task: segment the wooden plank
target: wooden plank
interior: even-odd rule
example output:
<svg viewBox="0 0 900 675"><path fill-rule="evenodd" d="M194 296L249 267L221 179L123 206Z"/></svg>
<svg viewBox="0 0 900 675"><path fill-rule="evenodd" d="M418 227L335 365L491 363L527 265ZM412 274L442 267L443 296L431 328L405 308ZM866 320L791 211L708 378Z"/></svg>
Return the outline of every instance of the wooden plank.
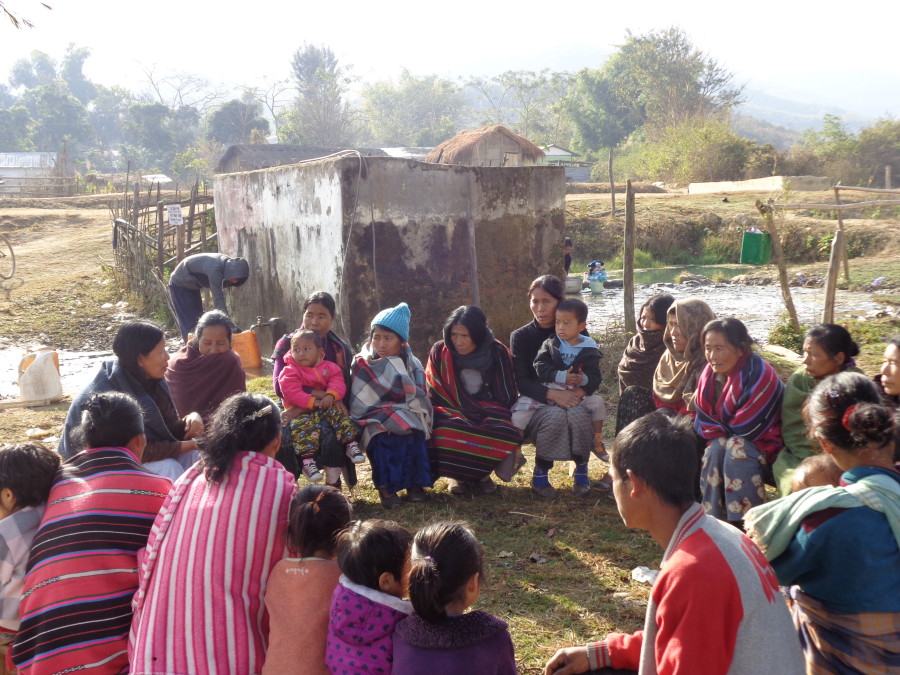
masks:
<svg viewBox="0 0 900 675"><path fill-rule="evenodd" d="M812 209L821 210L842 211L875 206L895 206L900 205L900 200L878 200L843 204L827 204L819 203L801 204L797 203L787 204L774 204L770 206L775 210L795 210Z"/></svg>
<svg viewBox="0 0 900 675"><path fill-rule="evenodd" d="M840 257L844 263L844 273L845 279L850 280L849 261L847 254L846 237L842 237L841 240L842 244L842 248L840 251ZM844 232L843 218L840 211L837 212L838 224L838 229L840 232ZM839 206L841 204L840 197L840 189L835 185L834 190L836 202Z"/></svg>
<svg viewBox="0 0 900 675"><path fill-rule="evenodd" d="M625 329L628 334L636 334L636 326L634 300L634 256L635 234L635 197L631 182L629 179L626 183L626 193L623 264L624 316Z"/></svg>
<svg viewBox="0 0 900 675"><path fill-rule="evenodd" d="M834 323L834 311L837 279L840 272L841 254L845 233L839 229L835 233L832 245L830 259L825 288L825 299L822 316L822 323Z"/></svg>
<svg viewBox="0 0 900 675"><path fill-rule="evenodd" d="M478 272L476 239L475 218L469 217L467 221L469 240L470 270L471 286L471 303L477 307L481 308L480 295L480 289L478 276Z"/></svg>
<svg viewBox="0 0 900 675"><path fill-rule="evenodd" d="M894 194L900 193L900 189L894 188L872 188L852 186L848 186L837 184L834 188L841 190L847 190L863 192Z"/></svg>
<svg viewBox="0 0 900 675"><path fill-rule="evenodd" d="M164 203L160 200L157 204L157 266L160 275L163 275L163 270L165 257L164 244L164 227L163 223L164 213Z"/></svg>

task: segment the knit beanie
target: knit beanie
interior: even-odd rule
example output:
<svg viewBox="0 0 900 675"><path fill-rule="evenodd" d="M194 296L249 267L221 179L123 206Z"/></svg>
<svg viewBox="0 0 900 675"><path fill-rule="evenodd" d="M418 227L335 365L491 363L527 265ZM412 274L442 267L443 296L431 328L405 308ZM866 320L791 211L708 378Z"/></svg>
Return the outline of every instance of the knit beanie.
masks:
<svg viewBox="0 0 900 675"><path fill-rule="evenodd" d="M408 342L411 312L406 302L402 302L395 307L382 310L376 315L372 321L372 327L378 326L382 326L396 332L404 342Z"/></svg>

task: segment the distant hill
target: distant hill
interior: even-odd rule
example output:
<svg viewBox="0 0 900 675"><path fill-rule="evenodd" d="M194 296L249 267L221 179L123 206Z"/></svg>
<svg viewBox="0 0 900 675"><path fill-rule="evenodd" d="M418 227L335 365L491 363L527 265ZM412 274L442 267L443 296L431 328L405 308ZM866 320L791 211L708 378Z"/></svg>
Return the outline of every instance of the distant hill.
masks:
<svg viewBox="0 0 900 675"><path fill-rule="evenodd" d="M786 150L800 140L802 132L795 129L789 129L750 115L736 113L732 115L731 126L735 133L742 137L750 139L762 144L770 144L780 151Z"/></svg>
<svg viewBox="0 0 900 675"><path fill-rule="evenodd" d="M857 130L872 123L873 119L833 105L810 99L803 102L773 95L759 90L747 89L743 92L747 101L737 108L736 114L753 117L778 126L795 131L816 130L821 129L824 116L828 114L840 116L850 129Z"/></svg>

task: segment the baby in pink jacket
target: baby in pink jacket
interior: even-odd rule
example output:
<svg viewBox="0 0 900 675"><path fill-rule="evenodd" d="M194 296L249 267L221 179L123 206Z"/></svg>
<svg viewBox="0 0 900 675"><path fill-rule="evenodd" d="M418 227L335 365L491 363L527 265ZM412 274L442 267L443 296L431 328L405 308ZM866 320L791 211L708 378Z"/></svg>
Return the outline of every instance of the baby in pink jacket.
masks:
<svg viewBox="0 0 900 675"><path fill-rule="evenodd" d="M338 365L324 359L324 349L321 337L313 331L302 331L292 336L290 352L285 355L285 365L278 378L285 410L282 416L283 424L289 427L292 446L302 465L302 472L310 483L320 482L323 477L314 457L317 453L323 465L327 484L340 488L340 469L344 460L340 449L336 452L332 444L320 444L322 428L329 427L339 443L343 445L343 453L355 464L364 462L365 458L356 441L358 430L353 421L335 404L343 399L346 389L343 373Z"/></svg>

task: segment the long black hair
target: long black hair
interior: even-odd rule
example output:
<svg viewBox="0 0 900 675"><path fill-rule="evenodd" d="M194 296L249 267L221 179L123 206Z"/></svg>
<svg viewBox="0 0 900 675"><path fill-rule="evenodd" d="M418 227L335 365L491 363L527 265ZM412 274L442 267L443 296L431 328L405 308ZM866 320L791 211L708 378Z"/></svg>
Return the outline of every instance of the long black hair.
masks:
<svg viewBox="0 0 900 675"><path fill-rule="evenodd" d="M219 310L212 310L203 314L196 325L194 337L189 344L195 349L199 349L199 343L204 329L215 326L221 326L225 328L229 345L232 342L233 324L228 316L223 312Z"/></svg>
<svg viewBox="0 0 900 675"><path fill-rule="evenodd" d="M555 276L547 274L539 277L534 280L529 287L528 292L529 298L535 289L540 288L560 302L565 299L565 287L563 282Z"/></svg>
<svg viewBox="0 0 900 675"><path fill-rule="evenodd" d="M487 317L479 307L472 305L464 305L457 308L450 314L443 327L443 336L445 344L448 348L452 348L452 327L458 324L463 326L467 329L476 349L484 343L488 336Z"/></svg>
<svg viewBox="0 0 900 675"><path fill-rule="evenodd" d="M150 380L138 364L138 356L147 356L164 338L164 332L155 324L149 321L141 319L127 321L122 324L113 341L112 348L121 366L141 383L146 384Z"/></svg>
<svg viewBox="0 0 900 675"><path fill-rule="evenodd" d="M71 431L74 447L79 451L89 448L108 447L124 447L135 437L144 433L144 423L142 410L137 401L129 394L113 391L94 393L85 403L81 415L81 423Z"/></svg>
<svg viewBox="0 0 900 675"><path fill-rule="evenodd" d="M414 537L409 582L409 596L416 613L430 623L439 623L447 618L445 607L462 595L469 580L476 573L483 578L483 552L480 544L474 534L463 522L443 522L428 525L418 531Z"/></svg>
<svg viewBox="0 0 900 675"><path fill-rule="evenodd" d="M201 445L201 455L204 462L207 479L211 482L219 482L227 472L236 453L241 451L262 452L281 432L281 420L278 406L270 399L260 394L240 393L230 397L223 402L214 414Z"/></svg>

